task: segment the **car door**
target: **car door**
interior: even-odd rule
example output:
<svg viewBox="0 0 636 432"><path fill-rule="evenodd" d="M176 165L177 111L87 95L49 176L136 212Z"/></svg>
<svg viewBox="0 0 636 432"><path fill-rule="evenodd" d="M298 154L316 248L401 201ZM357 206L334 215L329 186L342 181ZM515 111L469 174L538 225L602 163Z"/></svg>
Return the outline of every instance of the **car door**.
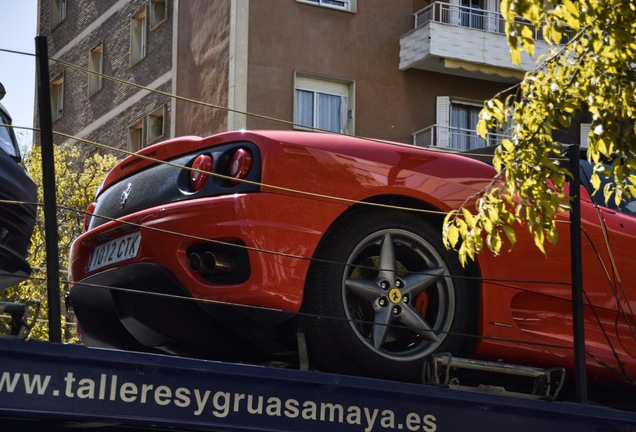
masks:
<svg viewBox="0 0 636 432"><path fill-rule="evenodd" d="M636 357L636 318L634 314L636 310L636 260L634 254L634 247L636 243L636 201L616 205L611 199L608 203L602 193L603 184L614 180L610 178L602 180L601 190L595 193L589 182L592 168L588 161L582 161L582 183L589 195L583 191L581 207L582 211L582 226L586 237L585 226L596 225L595 247L604 257L604 268L610 276L613 283L610 291L603 294L613 297L613 302L606 302L607 307L612 303L616 314L616 330L622 346L632 357ZM600 287L606 285L600 281L607 280L607 276L600 274L590 277L593 282L594 295L599 295L606 290ZM588 296L591 286L584 287Z"/></svg>
<svg viewBox="0 0 636 432"><path fill-rule="evenodd" d="M636 260L634 254L634 247L636 243L636 215L606 208L601 209L605 225L610 249L612 253L614 268L612 269L615 283L617 303L617 331L620 341L624 348L632 357L636 357L636 318L634 314L636 310Z"/></svg>

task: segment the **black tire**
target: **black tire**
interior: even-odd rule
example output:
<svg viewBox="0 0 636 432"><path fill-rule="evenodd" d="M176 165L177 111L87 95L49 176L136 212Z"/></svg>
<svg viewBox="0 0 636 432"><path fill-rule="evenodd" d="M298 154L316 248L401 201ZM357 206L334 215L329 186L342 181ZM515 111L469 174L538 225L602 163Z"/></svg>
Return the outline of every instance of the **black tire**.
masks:
<svg viewBox="0 0 636 432"><path fill-rule="evenodd" d="M464 278L450 278L465 274L454 252L446 251L441 242L441 229L434 227L421 216L413 212L366 208L361 208L348 215L326 234L309 271L305 293L304 310L308 315L306 329L310 365L325 371L410 381L421 379L424 362L432 353L445 352L460 355L473 348L473 339L469 335L475 333L478 308L476 293L471 290Z"/></svg>

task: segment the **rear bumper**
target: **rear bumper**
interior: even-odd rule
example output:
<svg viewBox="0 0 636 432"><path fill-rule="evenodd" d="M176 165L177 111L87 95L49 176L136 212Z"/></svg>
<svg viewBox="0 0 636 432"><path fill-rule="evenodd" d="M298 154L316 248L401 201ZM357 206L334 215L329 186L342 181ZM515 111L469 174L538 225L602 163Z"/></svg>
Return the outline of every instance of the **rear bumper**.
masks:
<svg viewBox="0 0 636 432"><path fill-rule="evenodd" d="M31 270L25 259L30 245L30 238L34 228L36 215L37 187L21 166L5 153L0 150L0 201L0 229L0 289L14 285L28 276Z"/></svg>
<svg viewBox="0 0 636 432"><path fill-rule="evenodd" d="M211 357L218 359L232 359L244 356L259 357L265 352L284 352L287 348L267 337L262 330L287 320L294 315L271 311L267 311L222 303L206 302L192 298L168 270L156 264L140 263L125 266L119 271L112 269L98 274L74 285L70 295L71 303L81 327L82 340L86 345L129 350L167 352L182 355Z"/></svg>

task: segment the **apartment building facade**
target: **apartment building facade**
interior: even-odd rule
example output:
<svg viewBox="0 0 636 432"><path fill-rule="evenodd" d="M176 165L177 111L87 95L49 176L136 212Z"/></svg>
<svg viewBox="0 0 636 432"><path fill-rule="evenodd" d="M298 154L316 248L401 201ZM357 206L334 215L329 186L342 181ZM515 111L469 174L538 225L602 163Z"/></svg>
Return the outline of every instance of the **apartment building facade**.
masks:
<svg viewBox="0 0 636 432"><path fill-rule="evenodd" d="M39 33L48 37L54 129L67 135L133 151L164 139L184 135L206 135L236 129L322 129L372 138L463 149L481 146L488 142L475 136L474 129L483 101L519 81L525 70L534 69L534 60L524 57L520 68L511 65L498 0L452 0L443 3L424 0L39 0ZM537 52L547 52L547 46L538 40ZM57 143L70 139L64 136L56 136Z"/></svg>

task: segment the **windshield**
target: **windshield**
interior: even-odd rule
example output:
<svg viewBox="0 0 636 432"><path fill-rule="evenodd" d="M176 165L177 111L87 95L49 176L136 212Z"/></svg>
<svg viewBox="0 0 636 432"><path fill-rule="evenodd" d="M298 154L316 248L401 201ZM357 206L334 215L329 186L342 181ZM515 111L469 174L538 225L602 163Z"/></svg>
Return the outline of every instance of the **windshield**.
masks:
<svg viewBox="0 0 636 432"><path fill-rule="evenodd" d="M580 161L581 165L581 182L591 195L594 203L605 207L625 213L636 214L636 201L633 197L628 201L623 201L617 206L612 196L611 200L606 200L603 191L606 184L614 182L614 175L612 174L607 178L602 175L599 175L601 183L599 188L596 192L590 182L593 173L594 167L589 161L583 159ZM606 169L611 170L611 165L605 164Z"/></svg>
<svg viewBox="0 0 636 432"><path fill-rule="evenodd" d="M10 124L10 119L0 110L0 150L1 149L14 158L19 158L19 153L16 139L12 128L7 127L2 125L6 125Z"/></svg>

